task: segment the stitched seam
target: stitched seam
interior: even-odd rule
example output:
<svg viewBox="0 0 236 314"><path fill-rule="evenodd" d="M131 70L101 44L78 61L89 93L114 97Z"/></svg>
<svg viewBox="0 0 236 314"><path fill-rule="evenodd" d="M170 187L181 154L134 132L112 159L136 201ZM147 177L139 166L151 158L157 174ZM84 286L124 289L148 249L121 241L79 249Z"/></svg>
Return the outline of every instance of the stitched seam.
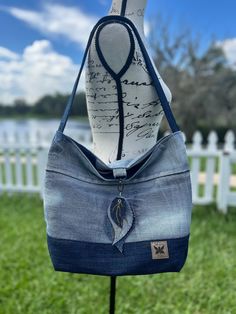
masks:
<svg viewBox="0 0 236 314"><path fill-rule="evenodd" d="M55 167L55 171L51 166L51 169L48 168L44 170L47 172L51 172L60 174L65 176L70 177L76 180L85 182L93 184L102 185L117 185L117 182L119 182L119 180L115 181L117 179L111 179L111 181L105 182L98 182L90 181L85 178L81 178L75 177L71 175L66 172L62 172L58 171ZM188 169L186 170L174 173L167 174L158 176L152 176L141 179L137 179L129 182L130 181L124 182L123 180L123 184L128 185L132 185L134 182L137 183L145 181L155 180L155 179L167 177L171 176L184 174L190 172L190 170Z"/></svg>
<svg viewBox="0 0 236 314"><path fill-rule="evenodd" d="M88 243L95 244L110 245L110 243L91 242L85 241L76 240L70 239L65 239L57 238L50 236L47 232L47 236L50 238L59 242L67 241L70 242L75 242ZM164 239L158 239L158 241L163 241L180 240L186 240L190 237L190 233L186 235L181 237L176 238ZM145 240L141 241L129 242L125 242L125 244L130 244L134 243L135 244L144 242L157 241L156 237L155 239Z"/></svg>

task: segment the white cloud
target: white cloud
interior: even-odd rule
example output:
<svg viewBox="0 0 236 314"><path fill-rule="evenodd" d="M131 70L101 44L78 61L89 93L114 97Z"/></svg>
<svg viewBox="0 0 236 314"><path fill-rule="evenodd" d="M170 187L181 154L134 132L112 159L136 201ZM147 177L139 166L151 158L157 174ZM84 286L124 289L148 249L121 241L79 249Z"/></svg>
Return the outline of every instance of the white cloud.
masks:
<svg viewBox="0 0 236 314"><path fill-rule="evenodd" d="M29 10L22 9L14 7L5 7L4 10L8 12L13 16L18 19L23 21L42 32L43 34L52 35L58 35L77 43L82 47L86 45L90 32L92 28L99 18L91 16L84 13L77 7L69 7L61 5L56 4L49 4L44 6L41 12Z"/></svg>
<svg viewBox="0 0 236 314"><path fill-rule="evenodd" d="M69 56L62 55L53 50L50 41L46 40L40 40L33 43L25 48L22 54L18 54L4 47L0 47L0 102L5 103L10 103L16 99L21 97L32 103L45 94L51 94L55 92L67 93L71 91L76 76L80 66L75 64ZM59 36L76 43L82 49L86 44L91 30L99 18L87 15L76 7L66 7L62 5L49 4L43 6L41 11L26 10L14 7L1 7L0 9L8 12L16 18L39 30L41 33L53 36ZM144 27L146 36L149 34L150 28L149 22L145 21ZM84 72L83 74L79 88L84 89L85 83Z"/></svg>
<svg viewBox="0 0 236 314"><path fill-rule="evenodd" d="M147 38L150 33L150 27L151 29L149 22L145 21L144 22L144 33Z"/></svg>
<svg viewBox="0 0 236 314"><path fill-rule="evenodd" d="M14 60L14 59L18 59L19 55L15 53L4 47L0 47L0 58L4 58Z"/></svg>
<svg viewBox="0 0 236 314"><path fill-rule="evenodd" d="M39 40L41 41L36 41L31 45L26 47L21 55L17 55L13 52L3 47L0 47L0 53L7 54L9 58L0 57L0 87L1 103L11 103L14 99L22 97L31 103L35 101L40 97L46 94L51 94L57 92L66 93L70 93L80 66L73 63L73 61L67 56L62 55L54 51L49 40ZM83 75L79 88L84 88L84 75Z"/></svg>
<svg viewBox="0 0 236 314"><path fill-rule="evenodd" d="M108 0L99 0L99 3L104 6L108 5Z"/></svg>
<svg viewBox="0 0 236 314"><path fill-rule="evenodd" d="M17 19L21 20L40 31L44 34L51 35L58 35L77 43L83 48L84 48L87 42L90 32L97 21L98 21L99 17L93 16L88 15L83 12L77 7L73 7L65 6L57 4L48 4L43 6L42 12L22 9L14 7L5 7L4 9ZM146 36L148 36L150 32L150 25L148 21L144 21L144 31ZM100 3L104 5L107 4L107 0L99 0Z"/></svg>
<svg viewBox="0 0 236 314"><path fill-rule="evenodd" d="M232 38L230 39L226 39L222 41L218 41L217 44L219 46L222 48L230 65L236 70L236 38Z"/></svg>

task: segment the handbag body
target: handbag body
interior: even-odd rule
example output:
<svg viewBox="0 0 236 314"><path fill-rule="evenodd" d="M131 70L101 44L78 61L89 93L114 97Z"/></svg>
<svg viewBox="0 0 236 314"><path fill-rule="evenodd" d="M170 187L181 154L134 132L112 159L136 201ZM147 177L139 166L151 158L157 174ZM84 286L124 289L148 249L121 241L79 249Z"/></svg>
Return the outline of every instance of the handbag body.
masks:
<svg viewBox="0 0 236 314"><path fill-rule="evenodd" d="M58 271L110 276L141 275L168 272L179 272L184 265L187 257L190 232L192 204L192 195L189 164L183 135L178 126L144 45L134 24L128 19L122 16L111 16L102 17L91 31L78 76L63 115L58 129L55 133L49 149L45 172L43 197L48 249L54 269ZM157 91L164 112L172 132L158 140L155 145L144 154L134 159L119 160L107 165L92 152L80 143L63 133L73 102L82 71L93 36L98 28L109 23L120 23L126 27L135 35L143 54L147 68Z"/></svg>

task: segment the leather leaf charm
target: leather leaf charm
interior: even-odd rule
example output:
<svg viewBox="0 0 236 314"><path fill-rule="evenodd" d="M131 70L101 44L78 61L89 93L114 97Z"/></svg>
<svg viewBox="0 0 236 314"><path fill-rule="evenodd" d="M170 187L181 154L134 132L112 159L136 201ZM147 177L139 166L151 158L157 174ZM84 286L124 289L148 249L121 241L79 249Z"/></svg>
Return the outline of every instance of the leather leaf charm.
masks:
<svg viewBox="0 0 236 314"><path fill-rule="evenodd" d="M107 212L109 220L113 230L113 234L112 245L115 245L119 250L121 253L123 250L123 246L125 239L127 236L134 222L134 213L130 205L126 199L122 197L116 197L112 202L108 209L108 212Z"/></svg>

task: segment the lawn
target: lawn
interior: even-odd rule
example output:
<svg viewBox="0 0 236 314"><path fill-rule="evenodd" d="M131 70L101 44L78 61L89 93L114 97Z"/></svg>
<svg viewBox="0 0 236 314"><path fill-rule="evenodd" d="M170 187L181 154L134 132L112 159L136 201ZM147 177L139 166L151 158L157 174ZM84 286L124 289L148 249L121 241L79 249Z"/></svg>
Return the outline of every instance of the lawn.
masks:
<svg viewBox="0 0 236 314"><path fill-rule="evenodd" d="M108 313L109 289L109 277L92 275L60 273L53 270L47 251L42 201L36 196L25 195L10 197L4 195L0 197L0 228L1 232L0 249L0 314L98 314ZM194 206L188 259L181 273L174 273L119 277L117 281L117 313L124 314L128 313L141 314L206 314L236 314L236 209L232 207L226 217L216 211L214 205L204 207Z"/></svg>

